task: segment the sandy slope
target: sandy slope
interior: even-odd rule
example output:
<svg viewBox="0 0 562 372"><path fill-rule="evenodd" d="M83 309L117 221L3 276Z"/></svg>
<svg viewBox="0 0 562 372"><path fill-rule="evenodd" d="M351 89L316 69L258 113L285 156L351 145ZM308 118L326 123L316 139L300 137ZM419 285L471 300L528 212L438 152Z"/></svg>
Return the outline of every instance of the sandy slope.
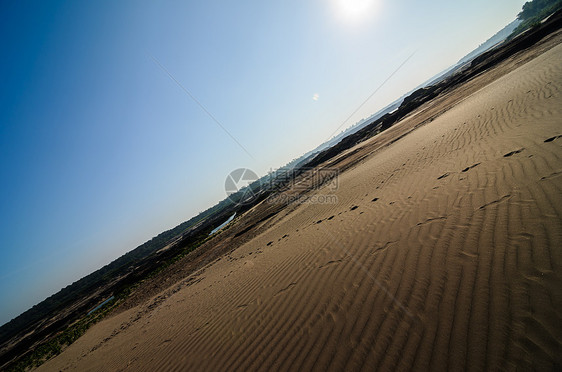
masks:
<svg viewBox="0 0 562 372"><path fill-rule="evenodd" d="M326 187L315 192L319 195L336 194L338 203L300 206L256 238L159 298L98 324L62 354L42 366L41 370L270 370L315 370L504 369L550 369L562 365L562 137L544 142L562 134L562 45L557 46L476 92L428 124L372 154L340 175L336 192Z"/></svg>

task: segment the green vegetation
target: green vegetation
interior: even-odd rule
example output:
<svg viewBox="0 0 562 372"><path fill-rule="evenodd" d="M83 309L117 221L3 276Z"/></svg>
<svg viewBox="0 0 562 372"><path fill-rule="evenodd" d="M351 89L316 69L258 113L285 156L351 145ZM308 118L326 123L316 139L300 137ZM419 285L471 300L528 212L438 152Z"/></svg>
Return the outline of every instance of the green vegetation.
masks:
<svg viewBox="0 0 562 372"><path fill-rule="evenodd" d="M48 341L41 344L30 353L19 359L16 363L12 365L6 370L16 372L25 371L31 368L38 367L46 361L55 356L61 353L64 348L71 344L84 334L92 325L98 322L102 319L121 302L114 299L105 306L80 320L55 336Z"/></svg>
<svg viewBox="0 0 562 372"><path fill-rule="evenodd" d="M521 12L519 13L517 18L523 22L513 31L513 32L509 37L512 38L527 30L538 26L542 20L551 14L561 9L562 9L562 0L533 0L524 4Z"/></svg>

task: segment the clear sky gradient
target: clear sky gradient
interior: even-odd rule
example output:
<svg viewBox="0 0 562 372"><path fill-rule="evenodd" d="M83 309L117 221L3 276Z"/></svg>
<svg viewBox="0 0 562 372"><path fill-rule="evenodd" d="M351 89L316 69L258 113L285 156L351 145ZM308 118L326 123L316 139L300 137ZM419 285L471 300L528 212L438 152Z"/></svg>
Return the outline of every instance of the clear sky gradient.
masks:
<svg viewBox="0 0 562 372"><path fill-rule="evenodd" d="M342 0L207 1L13 1L0 4L0 31L2 54L0 61L0 239L0 325L57 291L165 230L173 227L226 197L223 181L231 170L245 166L262 175L323 143L361 103L414 51L415 55L341 130L366 117L451 65L513 20L525 1L503 0L444 1L378 0ZM246 153L159 68L153 59L158 60L183 86L189 90L252 155Z"/></svg>

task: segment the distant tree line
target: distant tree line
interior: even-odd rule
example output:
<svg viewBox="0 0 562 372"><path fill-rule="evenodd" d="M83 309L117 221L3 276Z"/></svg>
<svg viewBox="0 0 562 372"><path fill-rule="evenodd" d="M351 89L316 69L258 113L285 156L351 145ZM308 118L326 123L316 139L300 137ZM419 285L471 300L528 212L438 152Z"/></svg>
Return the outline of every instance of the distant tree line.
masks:
<svg viewBox="0 0 562 372"><path fill-rule="evenodd" d="M517 18L523 22L512 32L511 38L523 32L528 29L536 26L545 18L551 14L561 9L562 9L562 0L532 0L524 4L520 13L518 14Z"/></svg>

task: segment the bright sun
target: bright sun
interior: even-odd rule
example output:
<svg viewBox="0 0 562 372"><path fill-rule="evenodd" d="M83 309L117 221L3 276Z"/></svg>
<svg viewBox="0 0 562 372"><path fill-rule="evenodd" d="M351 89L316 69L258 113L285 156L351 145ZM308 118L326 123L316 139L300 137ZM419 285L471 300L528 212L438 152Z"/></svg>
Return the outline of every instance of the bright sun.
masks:
<svg viewBox="0 0 562 372"><path fill-rule="evenodd" d="M338 10L341 16L349 20L357 20L360 18L362 18L370 13L372 13L375 7L375 0L336 0Z"/></svg>

